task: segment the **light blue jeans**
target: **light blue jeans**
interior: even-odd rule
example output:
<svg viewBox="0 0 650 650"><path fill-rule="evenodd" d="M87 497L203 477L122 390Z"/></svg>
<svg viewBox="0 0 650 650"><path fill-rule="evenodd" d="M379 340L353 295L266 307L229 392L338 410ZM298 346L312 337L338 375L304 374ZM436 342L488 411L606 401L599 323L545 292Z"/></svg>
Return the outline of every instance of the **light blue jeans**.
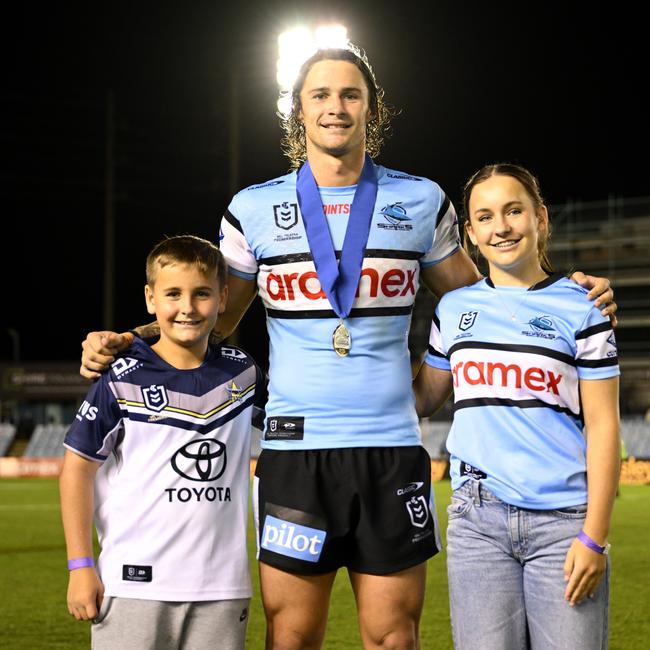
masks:
<svg viewBox="0 0 650 650"><path fill-rule="evenodd" d="M604 650L608 644L609 561L606 573L594 596L573 607L564 600L565 583L563 573L563 564L571 543L583 526L587 505L559 510L527 510L506 504L475 480L470 480L453 493L451 504L448 508L447 559L452 627L454 645L457 650L548 650L562 648L577 650Z"/></svg>

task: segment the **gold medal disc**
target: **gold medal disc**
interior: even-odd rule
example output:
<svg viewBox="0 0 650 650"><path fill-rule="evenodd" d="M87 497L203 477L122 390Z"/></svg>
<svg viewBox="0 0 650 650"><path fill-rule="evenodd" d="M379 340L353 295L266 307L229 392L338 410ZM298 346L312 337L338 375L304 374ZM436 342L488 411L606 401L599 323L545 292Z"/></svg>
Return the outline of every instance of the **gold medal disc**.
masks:
<svg viewBox="0 0 650 650"><path fill-rule="evenodd" d="M332 338L334 351L335 351L337 355L343 357L348 356L351 348L351 336L349 331L342 321L334 330Z"/></svg>

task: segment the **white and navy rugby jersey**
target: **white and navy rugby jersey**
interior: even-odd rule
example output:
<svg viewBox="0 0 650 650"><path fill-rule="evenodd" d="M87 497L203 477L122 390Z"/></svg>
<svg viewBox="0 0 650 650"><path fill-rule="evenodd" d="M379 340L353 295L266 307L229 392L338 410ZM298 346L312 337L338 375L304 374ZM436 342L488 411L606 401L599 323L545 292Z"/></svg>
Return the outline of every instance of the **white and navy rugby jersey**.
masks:
<svg viewBox="0 0 650 650"><path fill-rule="evenodd" d="M352 348L349 357L338 357L332 347L332 334L339 321L320 285L297 202L295 172L237 193L222 220L221 247L233 274L252 280L257 278L258 291L266 309L270 345L269 400L266 407L266 425L262 447L278 449L317 449L321 448L418 445L421 441L412 393L408 335L411 313L418 285L420 267L436 264L458 250L459 240L455 209L437 184L425 178L410 176L377 165L378 192L356 297L346 324L351 332ZM356 186L320 189L325 218L338 257L341 251Z"/></svg>
<svg viewBox="0 0 650 650"><path fill-rule="evenodd" d="M196 601L248 598L252 596L246 545L247 514L250 476L250 436L251 416L259 385L258 370L251 358L239 348L222 346L210 347L202 367L181 371L164 362L144 341L137 339L91 388L64 440L65 447L80 455L103 463L97 473L95 483L95 520L101 551L98 567L107 595L163 601Z"/></svg>
<svg viewBox="0 0 650 650"><path fill-rule="evenodd" d="M481 479L489 490L508 504L533 509L552 509L581 504L587 501L586 474L586 449L579 395L579 380L604 379L619 375L615 337L611 324L586 297L587 291L558 273L529 289L505 286L494 287L488 278L446 294L439 303L434 319L426 362L431 366L451 371L454 391L454 418L447 443L451 458L452 487L456 489L472 476Z"/></svg>

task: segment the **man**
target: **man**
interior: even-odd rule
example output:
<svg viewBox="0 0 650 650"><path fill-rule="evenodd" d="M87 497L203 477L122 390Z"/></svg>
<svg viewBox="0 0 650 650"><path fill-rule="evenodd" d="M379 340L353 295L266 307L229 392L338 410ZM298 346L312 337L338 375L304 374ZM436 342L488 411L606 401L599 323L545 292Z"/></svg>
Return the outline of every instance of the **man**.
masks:
<svg viewBox="0 0 650 650"><path fill-rule="evenodd" d="M233 199L222 222L221 248L230 265L229 304L219 322L220 336L231 334L258 291L265 305L270 339L269 397L264 437L254 485L262 596L267 619L267 648L320 648L324 637L331 590L337 568L347 566L357 605L363 647L417 648L427 560L440 549L427 453L422 447L413 402L407 338L411 311L420 279L437 296L480 279L478 270L460 247L454 208L434 182L376 166L366 154L377 155L391 115L365 56L353 48L319 51L303 65L293 91L293 111L285 123L285 151L298 171L241 191ZM122 338L112 333L92 333L84 344L83 375L92 377L109 359Z"/></svg>

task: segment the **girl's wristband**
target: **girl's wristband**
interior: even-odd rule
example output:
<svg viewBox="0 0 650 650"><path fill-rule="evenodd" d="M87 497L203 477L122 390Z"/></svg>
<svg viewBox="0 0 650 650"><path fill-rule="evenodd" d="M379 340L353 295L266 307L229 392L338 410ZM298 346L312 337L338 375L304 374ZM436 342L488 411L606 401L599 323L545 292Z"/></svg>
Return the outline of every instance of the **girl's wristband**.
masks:
<svg viewBox="0 0 650 650"><path fill-rule="evenodd" d="M607 555L609 552L611 546L608 542L605 546L601 546L588 536L584 531L579 531L581 532L577 535L577 539L590 549L600 554Z"/></svg>

